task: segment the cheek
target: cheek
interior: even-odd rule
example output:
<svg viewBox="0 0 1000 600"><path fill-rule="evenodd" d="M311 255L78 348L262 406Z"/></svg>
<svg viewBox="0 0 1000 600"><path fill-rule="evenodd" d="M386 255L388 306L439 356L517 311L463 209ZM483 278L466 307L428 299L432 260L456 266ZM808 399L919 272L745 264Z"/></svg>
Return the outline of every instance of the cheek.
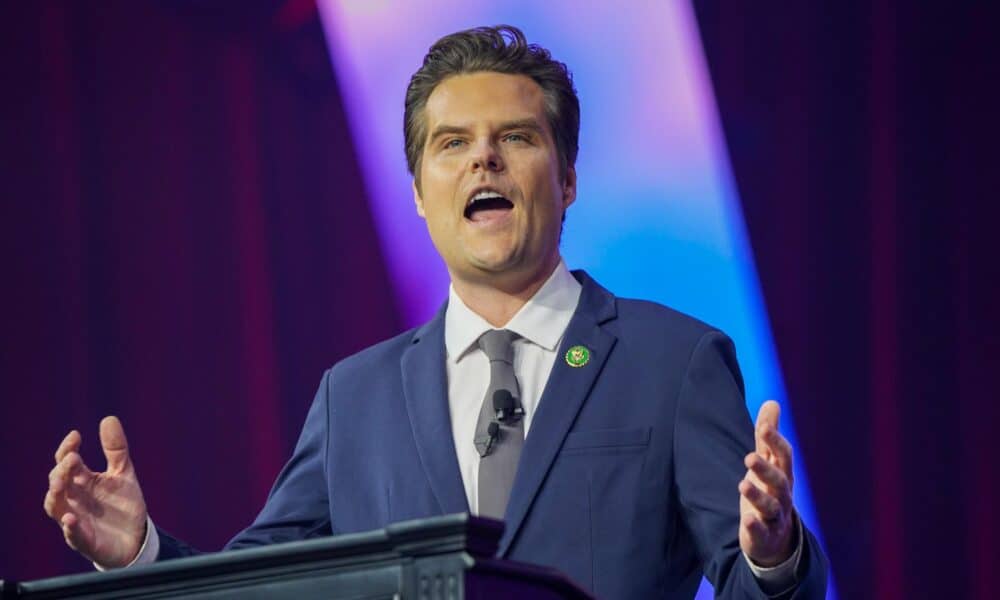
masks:
<svg viewBox="0 0 1000 600"><path fill-rule="evenodd" d="M535 204L535 212L537 217L543 220L545 225L552 225L548 222L554 219L558 223L565 208L564 201L564 190L557 176L549 176L552 174L546 173L546 177L537 183L535 192L537 200Z"/></svg>
<svg viewBox="0 0 1000 600"><path fill-rule="evenodd" d="M452 178L444 178L433 168L425 168L421 174L421 194L423 201L424 210L428 217L440 217L453 212L452 200L455 194L455 183Z"/></svg>
<svg viewBox="0 0 1000 600"><path fill-rule="evenodd" d="M443 230L451 227L454 220L450 209L442 203L438 202L430 205L425 205L426 218L431 229L437 231Z"/></svg>
<svg viewBox="0 0 1000 600"><path fill-rule="evenodd" d="M429 177L440 183L450 184L455 182L456 174L462 171L463 167L463 162L458 155L449 155L447 156L432 156L424 164L424 176Z"/></svg>

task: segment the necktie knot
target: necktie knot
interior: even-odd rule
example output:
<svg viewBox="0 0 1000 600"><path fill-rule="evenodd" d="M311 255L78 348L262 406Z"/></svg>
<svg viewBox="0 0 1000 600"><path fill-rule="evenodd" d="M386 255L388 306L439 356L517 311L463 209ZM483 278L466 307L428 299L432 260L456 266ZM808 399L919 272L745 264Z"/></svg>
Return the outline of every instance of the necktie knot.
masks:
<svg viewBox="0 0 1000 600"><path fill-rule="evenodd" d="M500 361L513 364L513 341L519 337L518 334L506 329L488 331L481 336L478 341L479 346L491 362L496 361Z"/></svg>

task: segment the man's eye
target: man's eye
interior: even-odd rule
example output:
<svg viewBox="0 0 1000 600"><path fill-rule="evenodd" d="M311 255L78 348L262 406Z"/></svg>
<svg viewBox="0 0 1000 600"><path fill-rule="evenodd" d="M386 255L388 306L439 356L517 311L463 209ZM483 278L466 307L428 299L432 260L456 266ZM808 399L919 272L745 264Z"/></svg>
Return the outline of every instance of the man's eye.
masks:
<svg viewBox="0 0 1000 600"><path fill-rule="evenodd" d="M505 136L505 140L513 142L524 142L528 141L526 137L519 133L512 133Z"/></svg>
<svg viewBox="0 0 1000 600"><path fill-rule="evenodd" d="M448 140L445 144L445 148L451 149L452 148L456 148L460 146L464 143L463 140L455 138L457 139L452 139Z"/></svg>

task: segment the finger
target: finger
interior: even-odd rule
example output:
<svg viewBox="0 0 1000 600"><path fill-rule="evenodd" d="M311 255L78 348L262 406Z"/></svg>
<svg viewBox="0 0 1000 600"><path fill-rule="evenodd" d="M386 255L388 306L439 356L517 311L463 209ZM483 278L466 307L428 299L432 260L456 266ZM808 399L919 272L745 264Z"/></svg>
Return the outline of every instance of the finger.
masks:
<svg viewBox="0 0 1000 600"><path fill-rule="evenodd" d="M78 452L82 439L80 433L76 430L71 430L64 438L56 450L54 457L57 464L70 452Z"/></svg>
<svg viewBox="0 0 1000 600"><path fill-rule="evenodd" d="M744 513L744 517L741 521L742 526L746 528L751 537L759 540L764 538L769 532L768 526L761 517L761 516L753 512Z"/></svg>
<svg viewBox="0 0 1000 600"><path fill-rule="evenodd" d="M744 479L740 483L738 487L741 494L757 512L764 522L772 522L780 518L782 513L782 508L779 502L774 498L759 488L748 480Z"/></svg>
<svg viewBox="0 0 1000 600"><path fill-rule="evenodd" d="M82 484L93 475L79 454L75 452L69 452L56 466L49 474L49 490L55 494L65 494L71 485Z"/></svg>
<svg viewBox="0 0 1000 600"><path fill-rule="evenodd" d="M60 519L60 523L66 543L74 550L79 550L80 534L79 520L75 514L71 512L65 512Z"/></svg>
<svg viewBox="0 0 1000 600"><path fill-rule="evenodd" d="M71 471L76 468L76 465L82 462L80 455L74 452L70 452L49 472L49 487L50 491L57 494L63 493L69 482Z"/></svg>
<svg viewBox="0 0 1000 600"><path fill-rule="evenodd" d="M43 502L43 508L50 517L59 522L68 510L69 512L74 489L84 485L93 475L77 452L68 452L61 460L49 473L49 488Z"/></svg>
<svg viewBox="0 0 1000 600"><path fill-rule="evenodd" d="M793 462L793 455L791 446L787 439L776 430L772 429L767 429L764 433L764 441L771 450L772 457L772 461L785 475L788 480L790 489L792 484Z"/></svg>
<svg viewBox="0 0 1000 600"><path fill-rule="evenodd" d="M790 504L791 498L789 482L782 470L765 460L759 454L751 453L745 458L745 464L750 471L767 490L769 495L776 498L784 506Z"/></svg>
<svg viewBox="0 0 1000 600"><path fill-rule="evenodd" d="M108 471L118 473L127 469L129 465L129 457L127 440L122 426L118 418L114 416L107 416L100 423L100 440L108 465Z"/></svg>
<svg viewBox="0 0 1000 600"><path fill-rule="evenodd" d="M48 516L56 520L60 520L62 515L67 509L65 498L58 497L50 491L48 491L43 502L43 508Z"/></svg>
<svg viewBox="0 0 1000 600"><path fill-rule="evenodd" d="M765 455L769 450L766 443L763 438L764 433L769 427L777 431L780 414L780 405L772 399L764 403L760 408L755 426L755 440L757 452L761 453Z"/></svg>

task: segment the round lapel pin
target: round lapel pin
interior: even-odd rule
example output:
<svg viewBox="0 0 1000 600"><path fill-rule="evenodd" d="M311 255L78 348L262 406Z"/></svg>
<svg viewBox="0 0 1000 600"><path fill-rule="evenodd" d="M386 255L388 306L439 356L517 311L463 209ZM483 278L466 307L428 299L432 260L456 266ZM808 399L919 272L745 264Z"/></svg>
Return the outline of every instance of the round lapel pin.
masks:
<svg viewBox="0 0 1000 600"><path fill-rule="evenodd" d="M590 359L590 353L589 349L581 345L575 345L566 352L565 359L566 363L570 366L576 368L582 367L588 363Z"/></svg>

